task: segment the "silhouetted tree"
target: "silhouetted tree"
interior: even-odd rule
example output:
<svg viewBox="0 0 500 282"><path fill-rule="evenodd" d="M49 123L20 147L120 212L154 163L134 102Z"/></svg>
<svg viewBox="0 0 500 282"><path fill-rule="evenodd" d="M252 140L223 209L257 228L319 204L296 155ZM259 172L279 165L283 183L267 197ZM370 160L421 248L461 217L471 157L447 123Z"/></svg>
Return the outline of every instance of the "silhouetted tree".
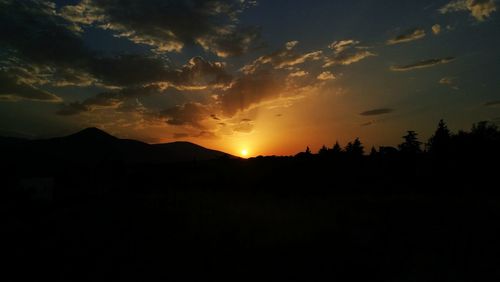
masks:
<svg viewBox="0 0 500 282"><path fill-rule="evenodd" d="M305 151L305 154L309 155L313 154L312 153L310 149L308 145Z"/></svg>
<svg viewBox="0 0 500 282"><path fill-rule="evenodd" d="M429 153L437 155L441 155L446 154L449 150L451 139L451 134L445 122L441 119L435 132L433 136L429 140L427 145Z"/></svg>
<svg viewBox="0 0 500 282"><path fill-rule="evenodd" d="M327 147L324 144L320 149L318 153L321 157L322 155L323 157L328 155L328 151L329 151Z"/></svg>
<svg viewBox="0 0 500 282"><path fill-rule="evenodd" d="M364 153L364 147L363 147L361 142L358 137L353 142L349 142L347 145L345 150L346 152L347 153L352 156L362 156Z"/></svg>
<svg viewBox="0 0 500 282"><path fill-rule="evenodd" d="M336 142L332 149L331 150L333 155L340 155L338 154L342 153L342 149L338 141L336 141Z"/></svg>
<svg viewBox="0 0 500 282"><path fill-rule="evenodd" d="M372 146L370 153L370 157L374 157L377 156L378 153L374 146Z"/></svg>
<svg viewBox="0 0 500 282"><path fill-rule="evenodd" d="M475 137L485 141L487 140L490 141L494 141L498 139L500 134L498 130L498 126L495 124L488 121L482 121L478 123L473 125L471 130L471 134Z"/></svg>
<svg viewBox="0 0 500 282"><path fill-rule="evenodd" d="M398 146L401 153L410 155L414 155L422 152L421 147L420 147L422 143L418 140L418 134L414 131L408 131L407 135L403 136L404 142L399 145Z"/></svg>

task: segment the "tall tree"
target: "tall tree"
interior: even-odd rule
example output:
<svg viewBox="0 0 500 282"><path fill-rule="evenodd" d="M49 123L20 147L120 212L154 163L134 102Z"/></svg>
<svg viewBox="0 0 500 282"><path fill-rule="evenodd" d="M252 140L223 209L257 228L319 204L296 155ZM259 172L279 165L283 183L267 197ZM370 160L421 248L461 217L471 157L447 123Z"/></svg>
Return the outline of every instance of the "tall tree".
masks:
<svg viewBox="0 0 500 282"><path fill-rule="evenodd" d="M427 146L429 152L433 154L440 155L444 154L448 152L451 140L451 133L447 126L445 122L441 119L435 132L431 137L428 142Z"/></svg>
<svg viewBox="0 0 500 282"><path fill-rule="evenodd" d="M421 144L422 144L418 139L418 134L414 131L409 131L408 130L407 135L403 136L404 142L402 143L398 146L401 153L405 154L414 155L422 152L421 148Z"/></svg>
<svg viewBox="0 0 500 282"><path fill-rule="evenodd" d="M363 156L364 152L364 148L359 138L356 138L353 142L349 142L346 147L345 151L350 155L355 156Z"/></svg>
<svg viewBox="0 0 500 282"><path fill-rule="evenodd" d="M341 153L342 153L342 149L338 141L336 141L336 142L332 149L331 148L332 154L337 155Z"/></svg>

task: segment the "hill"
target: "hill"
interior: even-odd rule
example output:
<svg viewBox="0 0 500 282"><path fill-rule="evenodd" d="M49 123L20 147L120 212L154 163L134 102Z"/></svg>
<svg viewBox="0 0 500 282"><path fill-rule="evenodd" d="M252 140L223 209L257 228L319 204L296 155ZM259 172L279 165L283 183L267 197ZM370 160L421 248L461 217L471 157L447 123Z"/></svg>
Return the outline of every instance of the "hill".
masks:
<svg viewBox="0 0 500 282"><path fill-rule="evenodd" d="M151 163L158 164L165 163L184 162L196 160L202 161L216 159L223 157L233 157L225 153L210 149L188 142L178 142L152 145L140 141L118 138L96 128L88 128L68 136L38 140L30 140L8 137L0 137L0 152L4 157L5 163L24 165L29 164L43 166L48 164L69 165L93 165L105 162L136 163Z"/></svg>

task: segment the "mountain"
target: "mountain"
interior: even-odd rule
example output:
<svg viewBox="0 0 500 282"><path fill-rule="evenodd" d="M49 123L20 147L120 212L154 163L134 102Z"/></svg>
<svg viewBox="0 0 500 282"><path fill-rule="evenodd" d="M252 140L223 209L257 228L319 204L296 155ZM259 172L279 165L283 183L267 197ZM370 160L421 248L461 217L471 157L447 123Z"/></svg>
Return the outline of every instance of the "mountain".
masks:
<svg viewBox="0 0 500 282"><path fill-rule="evenodd" d="M7 137L0 137L0 153L4 158L4 163L28 164L43 166L47 164L57 164L61 165L70 164L74 165L85 164L96 164L104 162L143 163L164 163L183 162L197 160L201 161L221 158L229 155L223 152L208 149L198 145L187 142L178 142L153 145L138 141L118 138L96 128L88 128L69 136L38 140L30 140Z"/></svg>

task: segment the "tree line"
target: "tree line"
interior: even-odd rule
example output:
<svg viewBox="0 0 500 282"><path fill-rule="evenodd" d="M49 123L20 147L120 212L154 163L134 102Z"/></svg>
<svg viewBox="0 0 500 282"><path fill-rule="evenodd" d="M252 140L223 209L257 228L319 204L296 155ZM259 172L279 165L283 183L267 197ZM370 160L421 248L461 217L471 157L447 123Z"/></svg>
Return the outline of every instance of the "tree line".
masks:
<svg viewBox="0 0 500 282"><path fill-rule="evenodd" d="M450 130L444 120L440 120L435 131L431 137L425 142L420 141L417 131L410 130L402 137L403 141L396 147L379 147L378 150L373 146L368 154L371 157L396 155L406 157L413 157L425 155L437 158L446 158L456 154L471 156L499 155L500 151L500 131L497 125L488 121L483 121L473 124L469 131L460 130L456 134ZM298 153L295 157L300 158L304 158L316 155L325 158L340 156L359 158L366 156L365 148L359 137L354 140L349 142L343 149L338 141L330 148L324 144L315 155L309 147L303 152Z"/></svg>

